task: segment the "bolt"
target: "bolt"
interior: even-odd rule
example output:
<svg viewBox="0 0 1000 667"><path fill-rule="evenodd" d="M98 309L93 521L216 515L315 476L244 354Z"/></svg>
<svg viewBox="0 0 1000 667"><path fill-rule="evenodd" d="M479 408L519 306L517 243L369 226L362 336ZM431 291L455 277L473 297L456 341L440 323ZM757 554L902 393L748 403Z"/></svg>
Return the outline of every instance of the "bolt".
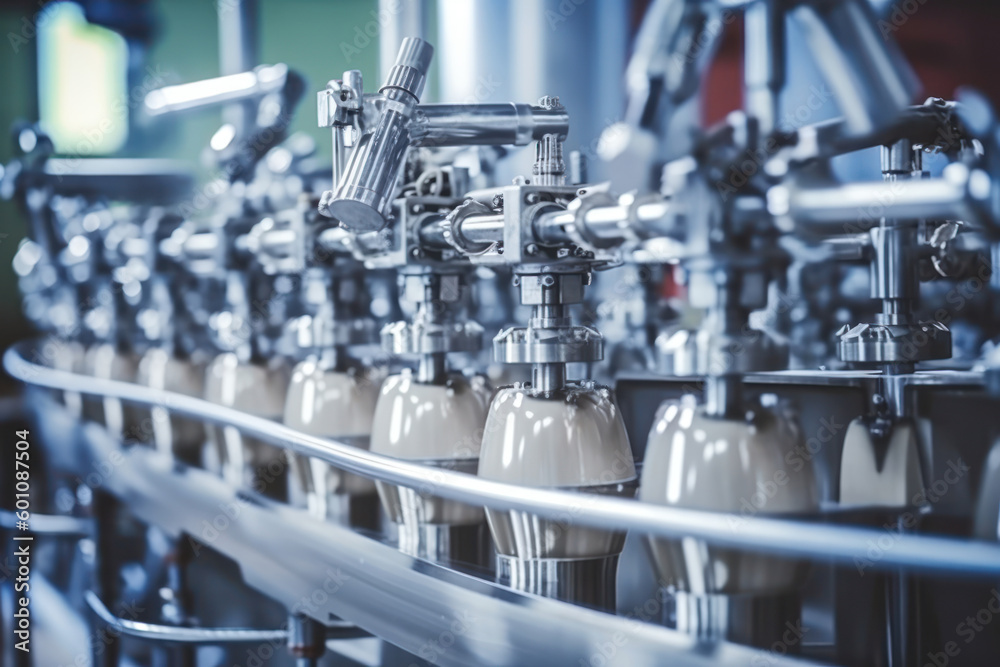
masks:
<svg viewBox="0 0 1000 667"><path fill-rule="evenodd" d="M496 194L493 198L492 203L494 207L499 209L503 207L504 197L503 199L503 194Z"/></svg>
<svg viewBox="0 0 1000 667"><path fill-rule="evenodd" d="M538 254L538 246L533 243L528 243L524 248L524 254L531 256Z"/></svg>
<svg viewBox="0 0 1000 667"><path fill-rule="evenodd" d="M521 282L521 277L518 275L514 275L512 282L514 287L520 286Z"/></svg>
<svg viewBox="0 0 1000 667"><path fill-rule="evenodd" d="M568 257L570 253L569 249L565 248L560 248L557 252L557 257L560 258L564 258Z"/></svg>
<svg viewBox="0 0 1000 667"><path fill-rule="evenodd" d="M540 201L540 197L538 193L528 193L525 198L526 203L530 204L534 204Z"/></svg>
<svg viewBox="0 0 1000 667"><path fill-rule="evenodd" d="M544 96L539 99L537 106L544 108L549 110L559 108L561 107L559 97L555 96Z"/></svg>
<svg viewBox="0 0 1000 667"><path fill-rule="evenodd" d="M556 281L555 277L551 275L547 274L541 277L541 283L543 286L550 287L555 285Z"/></svg>
<svg viewBox="0 0 1000 667"><path fill-rule="evenodd" d="M425 207L421 204L416 204L411 207L411 212L415 214L418 214L423 212Z"/></svg>

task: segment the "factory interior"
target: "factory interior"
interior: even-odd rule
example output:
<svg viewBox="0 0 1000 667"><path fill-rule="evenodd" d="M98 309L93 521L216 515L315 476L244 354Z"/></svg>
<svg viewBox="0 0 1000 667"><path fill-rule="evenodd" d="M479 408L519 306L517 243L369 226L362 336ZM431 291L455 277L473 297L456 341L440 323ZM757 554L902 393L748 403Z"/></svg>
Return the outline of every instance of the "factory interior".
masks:
<svg viewBox="0 0 1000 667"><path fill-rule="evenodd" d="M979 0L19 0L0 2L0 282L0 667L661 667L993 667L1000 664L1000 270L1000 2Z"/></svg>

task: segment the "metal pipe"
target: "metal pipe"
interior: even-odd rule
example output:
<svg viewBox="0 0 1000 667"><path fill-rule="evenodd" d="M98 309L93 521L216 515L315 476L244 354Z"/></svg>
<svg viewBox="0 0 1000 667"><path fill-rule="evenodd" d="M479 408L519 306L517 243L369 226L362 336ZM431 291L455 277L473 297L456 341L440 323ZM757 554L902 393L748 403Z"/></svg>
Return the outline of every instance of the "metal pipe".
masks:
<svg viewBox="0 0 1000 667"><path fill-rule="evenodd" d="M257 0L231 0L227 2L219 2L217 6L218 19L220 71L222 75L238 75L249 72L258 64L257 17L258 19ZM225 122L232 124L235 129L237 137L245 136L254 126L254 111L250 105L244 103L231 105L225 109L223 115Z"/></svg>
<svg viewBox="0 0 1000 667"><path fill-rule="evenodd" d="M502 214L479 216L472 216L463 220L458 228L464 240L477 244L497 242L503 239L504 215Z"/></svg>
<svg viewBox="0 0 1000 667"><path fill-rule="evenodd" d="M745 104L748 114L757 120L760 135L768 135L775 129L780 111L780 95L785 83L786 46L785 41L785 19L784 8L778 0L762 0L746 7L744 18L745 40L744 72Z"/></svg>
<svg viewBox="0 0 1000 667"><path fill-rule="evenodd" d="M458 225L457 232L460 237L458 243L467 242L475 245L502 242L504 234L504 215L500 213L491 215L469 216L461 219ZM436 216L428 216L427 221L421 228L419 233L421 242L433 248L442 249L451 247L445 236L445 216Z"/></svg>
<svg viewBox="0 0 1000 667"><path fill-rule="evenodd" d="M52 369L26 361L24 342L7 349L3 366L12 377L28 384L114 398L145 405L165 407L172 412L239 429L246 434L325 461L341 469L391 484L420 489L433 482L435 495L474 505L484 505L494 509L523 511L545 517L608 530L631 530L662 537L692 537L736 548L849 563L867 557L871 541L885 534L881 530L825 525L804 521L759 517L739 518L746 530L732 531L732 514L651 505L625 499L513 485L379 455L343 443L304 434L270 420L254 416L193 397L122 382ZM889 569L899 567L969 576L1000 576L1000 545L924 535L902 535L874 566Z"/></svg>
<svg viewBox="0 0 1000 667"><path fill-rule="evenodd" d="M795 224L808 230L831 235L853 234L874 228L882 218L899 219L946 219L979 222L988 206L992 187L990 176L981 170L971 170L964 165L956 163L946 167L940 178L904 181L852 183L800 187L781 185L771 188L767 196L769 213L778 216L788 216Z"/></svg>
<svg viewBox="0 0 1000 667"><path fill-rule="evenodd" d="M400 48L407 37L415 37L423 39L426 35L426 0L378 0L379 42L379 70L381 80L386 80L389 76Z"/></svg>
<svg viewBox="0 0 1000 667"><path fill-rule="evenodd" d="M418 362L417 375L417 381L423 384L440 384L444 382L447 376L446 353L431 353L429 354L421 355Z"/></svg>
<svg viewBox="0 0 1000 667"><path fill-rule="evenodd" d="M184 111L205 109L224 104L249 101L281 90L285 85L289 71L287 65L279 63L228 75L160 88L149 92L144 99L144 109L149 116L157 116Z"/></svg>
<svg viewBox="0 0 1000 667"><path fill-rule="evenodd" d="M532 365L532 389L538 392L546 393L551 393L563 388L566 384L567 378L566 369L566 365L562 363L540 363Z"/></svg>
<svg viewBox="0 0 1000 667"><path fill-rule="evenodd" d="M288 636L288 632L282 629L274 630L264 630L237 628L214 628L184 627L153 624L116 617L93 591L85 591L85 600L90 608L101 621L114 629L118 634L150 641L209 645L235 643L261 643L268 642L283 643Z"/></svg>
<svg viewBox="0 0 1000 667"><path fill-rule="evenodd" d="M366 636L366 633L347 621L332 621L323 625L317 624L311 627L293 628L291 633L284 629L212 628L164 625L141 622L115 616L107 607L96 593L88 590L84 595L87 605L100 621L113 628L116 634L141 639L146 641L179 644L214 645L237 643L283 643L288 639L308 635L308 639L312 639L318 631L327 637L346 638ZM309 619L305 624L317 623Z"/></svg>
<svg viewBox="0 0 1000 667"><path fill-rule="evenodd" d="M913 100L920 88L919 82L894 43L885 39L878 33L876 15L866 0L843 0L835 2L801 3L792 13L806 37L806 42L813 52L815 61L840 104L852 134L867 134L893 123Z"/></svg>
<svg viewBox="0 0 1000 667"><path fill-rule="evenodd" d="M508 103L504 104L431 104L419 105L410 124L411 145L418 146L523 145L540 140L547 134L556 134L565 138L569 131L569 115L563 107L552 109L525 104Z"/></svg>
<svg viewBox="0 0 1000 667"><path fill-rule="evenodd" d="M386 98L385 107L373 131L363 135L351 156L327 210L330 216L338 220L354 232L377 231L387 224L386 218L398 175L409 145L409 122L423 89L433 53L433 47L425 41L407 37L400 48L395 65L380 91Z"/></svg>
<svg viewBox="0 0 1000 667"><path fill-rule="evenodd" d="M644 203L634 207L623 205L596 207L587 210L583 216L583 223L587 236L604 241L623 241L633 237L646 238L654 236L673 236L676 232L673 226L673 218L669 215L670 203L664 200ZM544 213L535 221L535 234L540 242L548 244L558 244L575 241L576 236L571 231L577 220L576 212L564 211Z"/></svg>

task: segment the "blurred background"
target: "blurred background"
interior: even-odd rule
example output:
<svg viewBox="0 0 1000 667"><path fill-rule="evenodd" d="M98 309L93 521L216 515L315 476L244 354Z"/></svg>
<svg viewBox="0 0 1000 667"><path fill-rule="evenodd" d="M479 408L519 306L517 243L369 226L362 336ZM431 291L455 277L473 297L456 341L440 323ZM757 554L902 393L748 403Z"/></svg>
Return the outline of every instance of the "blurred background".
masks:
<svg viewBox="0 0 1000 667"><path fill-rule="evenodd" d="M40 121L55 143L56 154L71 157L106 156L163 157L187 160L206 179L211 173L198 158L221 122L219 113L208 112L153 122L140 112L145 94L161 86L210 78L221 74L219 17L238 10L238 0L94 0L79 2L0 2L0 70L5 90L0 97L0 166L32 147L18 145L17 124ZM422 2L425 36L439 48L424 102L534 101L541 93L560 96L573 118L569 147L595 158L599 130L618 119L624 106L624 70L635 34L648 3L644 0L443 0ZM347 69L360 69L366 77L365 90L374 91L380 79L379 36L384 27L409 10L408 0L259 0L257 4L257 63L285 63L308 78L308 91L291 128L313 137L321 156L329 157L329 129L317 127L313 93ZM1000 24L1000 4L992 0L905 0L878 3L883 37L898 40L929 95L950 98L959 82L977 87L1000 105L1000 83L994 73L1000 50L995 30ZM32 333L22 314L11 259L26 231L24 219L12 201L0 199L0 301L5 325L0 330L0 349ZM740 22L733 20L707 82L703 118L708 124L741 106L742 43ZM815 95L812 63L794 57L784 104L792 115ZM828 103L809 115L808 123L837 115L837 108ZM513 43L499 43L499 35L509 35ZM789 49L797 49L793 32Z"/></svg>

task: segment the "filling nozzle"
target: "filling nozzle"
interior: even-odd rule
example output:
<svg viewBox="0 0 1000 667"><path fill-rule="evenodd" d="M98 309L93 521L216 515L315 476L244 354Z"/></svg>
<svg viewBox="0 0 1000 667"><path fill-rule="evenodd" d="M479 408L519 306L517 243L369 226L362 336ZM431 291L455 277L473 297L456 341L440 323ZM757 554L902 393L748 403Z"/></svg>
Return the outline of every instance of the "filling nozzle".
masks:
<svg viewBox="0 0 1000 667"><path fill-rule="evenodd" d="M498 362L532 364L532 394L539 397L553 397L567 387L566 365L570 363L599 361L603 356L603 340L599 332L584 326L573 326L568 311L568 305L583 301L583 287L589 283L589 273L582 272L525 274L515 276L515 285L520 288L522 304L532 306L532 316L527 327L514 327L501 332L494 340L494 355Z"/></svg>
<svg viewBox="0 0 1000 667"><path fill-rule="evenodd" d="M410 321L395 322L384 327L381 334L383 346L390 354L417 356L418 360L416 379L420 384L443 385L448 379L447 354L453 352L475 352L481 349L482 326L463 317L470 288L468 276L461 272L447 274L435 273L404 273L399 277L404 299L415 304L415 311Z"/></svg>

